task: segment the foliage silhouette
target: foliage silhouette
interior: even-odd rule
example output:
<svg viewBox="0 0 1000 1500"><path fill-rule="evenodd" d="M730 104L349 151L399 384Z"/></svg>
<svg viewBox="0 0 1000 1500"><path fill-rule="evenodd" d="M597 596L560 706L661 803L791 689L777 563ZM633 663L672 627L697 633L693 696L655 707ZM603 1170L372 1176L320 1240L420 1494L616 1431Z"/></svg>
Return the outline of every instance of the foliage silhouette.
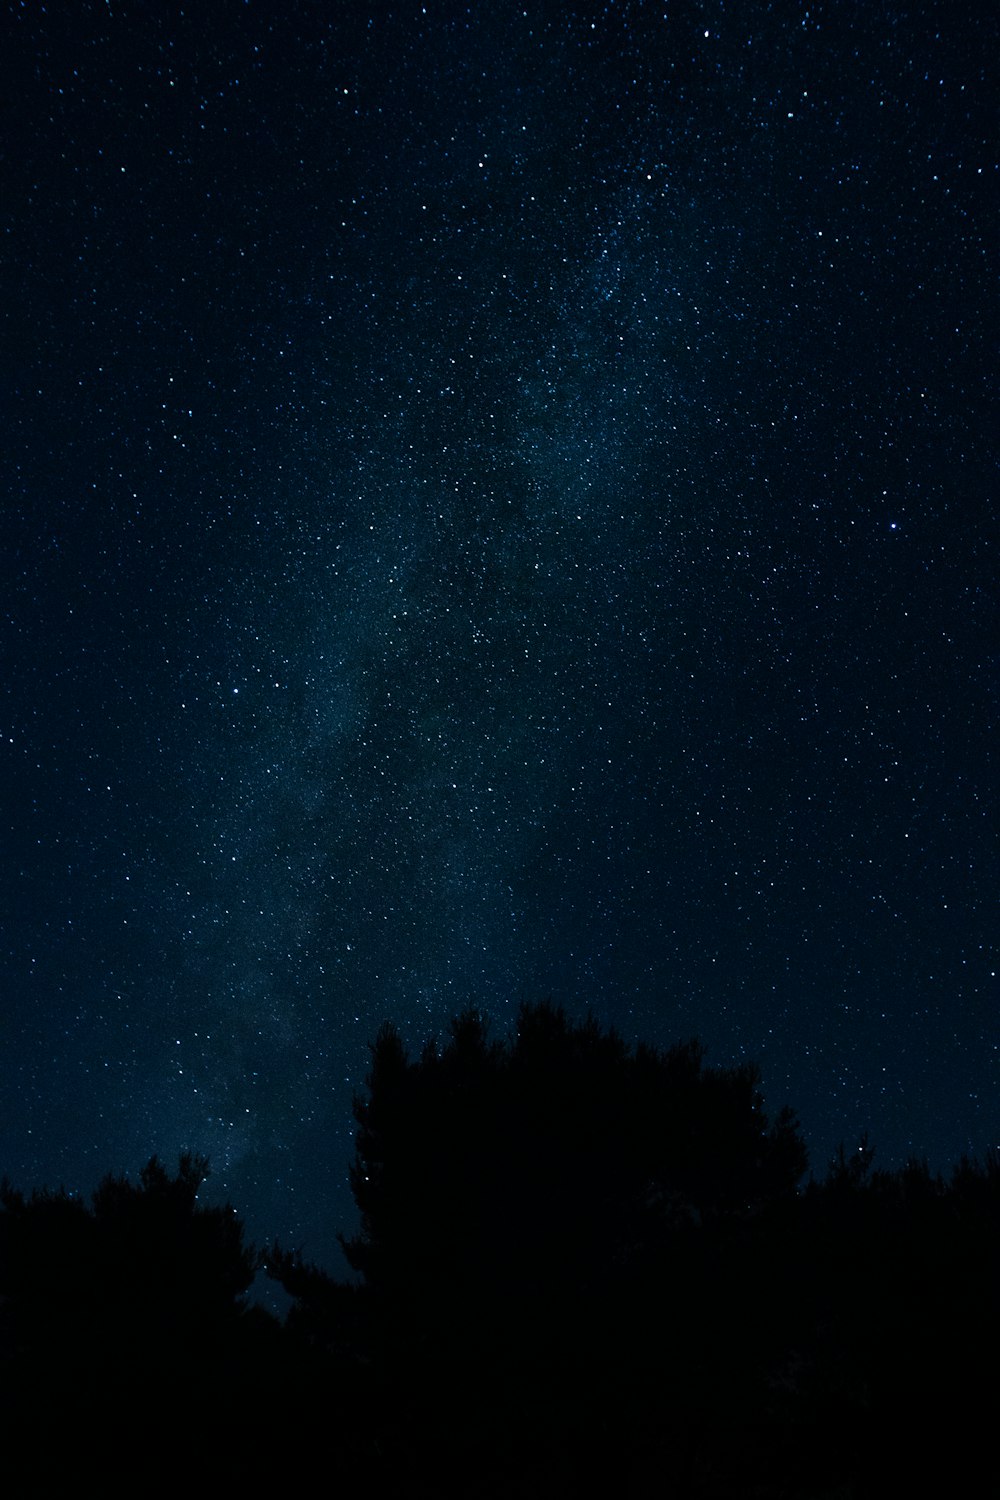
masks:
<svg viewBox="0 0 1000 1500"><path fill-rule="evenodd" d="M78 1453L99 1452L122 1471L185 1473L198 1412L226 1439L212 1455L199 1436L199 1468L220 1481L285 1482L290 1460L320 1466L330 1481L419 1497L547 1496L600 1485L626 1497L656 1490L708 1500L874 1494L922 1483L966 1491L990 1465L1000 1311L1000 1156L961 1161L947 1179L914 1160L895 1173L878 1169L868 1143L838 1153L824 1179L803 1181L807 1159L794 1115L765 1116L755 1068L711 1069L694 1041L659 1052L538 1005L522 1009L512 1037L497 1041L474 1011L456 1018L446 1040L411 1060L390 1026L376 1036L367 1093L356 1100L357 1134L352 1179L362 1224L343 1244L359 1279L345 1284L279 1245L258 1256L232 1209L198 1201L208 1163L187 1155L172 1176L155 1157L134 1181L106 1176L90 1199L0 1186L0 1419L35 1456L36 1476L78 1479ZM261 1263L292 1299L284 1326L248 1303L248 1290Z"/></svg>
<svg viewBox="0 0 1000 1500"><path fill-rule="evenodd" d="M473 1011L457 1018L445 1047L428 1046L417 1062L407 1060L398 1033L384 1026L374 1045L368 1097L356 1100L357 1154L350 1181L362 1216L361 1234L343 1242L349 1261L375 1291L407 1295L415 1287L457 1288L475 1278L497 1278L523 1292L527 1284L580 1283L601 1268L635 1256L680 1223L701 1224L757 1211L766 1201L793 1193L808 1164L795 1118L786 1110L771 1127L763 1110L756 1068L709 1069L695 1041L660 1052L644 1046L630 1051L614 1031L602 1032L593 1021L573 1026L561 1011L544 1005L523 1008L511 1042L491 1041L485 1022Z"/></svg>
<svg viewBox="0 0 1000 1500"><path fill-rule="evenodd" d="M755 1068L710 1069L695 1041L661 1051L627 1044L592 1021L573 1025L561 1010L542 1005L522 1008L511 1040L494 1040L483 1018L471 1010L454 1020L445 1045L428 1045L417 1060L408 1059L397 1031L385 1025L374 1041L367 1096L356 1099L357 1151L350 1178L361 1215L361 1232L341 1243L362 1281L352 1312L361 1310L365 1344L357 1352L381 1371L392 1410L410 1412L409 1426L394 1439L402 1451L418 1453L440 1410L450 1411L452 1484L461 1491L471 1472L546 1475L573 1449L587 1474L611 1463L623 1441L648 1455L687 1447L694 1392L714 1401L722 1331L712 1307L712 1270L738 1225L753 1225L768 1208L793 1198L808 1162L796 1121L786 1110L771 1124L763 1109ZM342 1353L351 1325L324 1278L279 1255L271 1269L297 1300L295 1318L313 1343Z"/></svg>
<svg viewBox="0 0 1000 1500"><path fill-rule="evenodd" d="M659 1053L541 1005L522 1009L513 1038L498 1042L475 1011L456 1018L447 1040L411 1060L392 1026L375 1038L367 1094L355 1101L357 1154L350 1174L362 1226L343 1246L362 1282L349 1289L285 1254L270 1266L296 1300L294 1320L314 1352L326 1348L339 1367L350 1350L379 1405L379 1451L397 1456L382 1473L414 1494L524 1495L602 1483L624 1495L656 1488L697 1496L858 1494L935 1471L948 1483L976 1451L975 1438L953 1441L969 1413L989 1432L987 1397L976 1360L990 1358L999 1331L1000 1166L963 1161L947 1183L916 1162L896 1173L874 1171L869 1143L838 1155L825 1180L801 1185L808 1164L798 1125L789 1110L768 1122L755 1068L712 1069L694 1041ZM916 1449L906 1439L914 1424L943 1438Z"/></svg>
<svg viewBox="0 0 1000 1500"><path fill-rule="evenodd" d="M35 1192L28 1198L5 1183L0 1191L0 1281L5 1299L4 1324L17 1340L22 1329L44 1323L54 1338L72 1326L82 1336L99 1335L103 1350L144 1340L154 1324L179 1345L188 1339L203 1344L215 1329L239 1316L260 1261L255 1251L244 1244L243 1227L231 1207L200 1207L197 1194L207 1174L206 1160L185 1154L172 1178L155 1156L142 1170L136 1184L123 1177L105 1176L93 1194L90 1206L65 1192Z"/></svg>
<svg viewBox="0 0 1000 1500"><path fill-rule="evenodd" d="M235 1413L249 1388L259 1386L281 1359L279 1324L247 1303L247 1293L261 1263L232 1207L200 1205L197 1195L208 1171L206 1159L185 1154L172 1176L154 1156L133 1182L121 1176L105 1176L88 1202L63 1190L22 1194L5 1181L0 1188L0 1402L22 1437L57 1425L63 1440L92 1441L94 1433L113 1419L116 1432L138 1431L210 1400L216 1413Z"/></svg>

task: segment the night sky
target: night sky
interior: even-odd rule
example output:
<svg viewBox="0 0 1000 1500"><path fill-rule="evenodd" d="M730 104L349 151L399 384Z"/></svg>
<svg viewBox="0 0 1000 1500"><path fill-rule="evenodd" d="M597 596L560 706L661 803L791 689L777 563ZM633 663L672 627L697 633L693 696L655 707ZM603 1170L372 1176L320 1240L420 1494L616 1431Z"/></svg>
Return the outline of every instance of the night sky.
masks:
<svg viewBox="0 0 1000 1500"><path fill-rule="evenodd" d="M975 6L867 3L410 4L9 0L3 7L3 419L0 555L0 1168L18 1185L89 1189L101 1174L197 1149L258 1240L274 1236L339 1269L335 1230L354 1225L346 1174L369 1040L391 1018L414 1048L474 1004L505 1033L522 1002L548 999L659 1046L697 1034L714 1064L759 1061L768 1108L797 1107L817 1170L867 1130L884 1167L924 1154L936 1168L1000 1143L991 766L995 290L997 37Z"/></svg>

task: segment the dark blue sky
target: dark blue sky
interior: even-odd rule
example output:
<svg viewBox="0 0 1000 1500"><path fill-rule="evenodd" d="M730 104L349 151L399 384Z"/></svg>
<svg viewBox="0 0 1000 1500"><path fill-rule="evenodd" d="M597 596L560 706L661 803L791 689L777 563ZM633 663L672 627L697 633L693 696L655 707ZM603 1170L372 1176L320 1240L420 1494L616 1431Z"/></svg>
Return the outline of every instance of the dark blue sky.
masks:
<svg viewBox="0 0 1000 1500"><path fill-rule="evenodd" d="M4 6L4 389L0 822L3 893L0 1166L18 1184L88 1188L102 1172L199 1149L258 1239L275 1234L333 1265L335 1230L350 1223L351 1104L378 1024L391 1017L415 1046L473 1003L508 1027L520 1002L547 998L660 1045L697 1033L715 1064L757 1059L769 1105L798 1108L819 1171L836 1145L869 1131L883 1165L926 1154L935 1166L1000 1143L990 767L996 300L988 253L996 206L995 100L984 71L997 37L944 4L549 5L93 4Z"/></svg>

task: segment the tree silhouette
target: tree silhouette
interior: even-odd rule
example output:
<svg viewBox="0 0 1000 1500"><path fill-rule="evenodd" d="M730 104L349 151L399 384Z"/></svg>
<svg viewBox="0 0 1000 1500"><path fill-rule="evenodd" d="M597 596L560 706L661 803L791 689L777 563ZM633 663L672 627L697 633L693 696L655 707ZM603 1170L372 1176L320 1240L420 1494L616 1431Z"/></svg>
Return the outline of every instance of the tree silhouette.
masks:
<svg viewBox="0 0 1000 1500"><path fill-rule="evenodd" d="M146 1422L210 1396L217 1409L226 1406L260 1368L280 1329L266 1315L247 1306L246 1295L259 1266L259 1255L245 1243L243 1227L231 1206L204 1206L197 1197L208 1170L206 1159L186 1154L172 1176L154 1156L134 1182L112 1174L103 1178L89 1202L62 1190L22 1194L5 1181L0 1189L0 1398L26 1428L52 1421L54 1411L65 1428L72 1420L88 1429L98 1411L114 1412L117 1423Z"/></svg>
<svg viewBox="0 0 1000 1500"><path fill-rule="evenodd" d="M297 1299L296 1320L314 1342L341 1353L360 1312L364 1355L382 1374L385 1406L396 1415L391 1446L434 1468L435 1481L456 1491L476 1494L469 1475L492 1475L496 1485L565 1484L569 1459L590 1477L603 1466L615 1483L623 1446L654 1468L669 1449L675 1470L692 1461L691 1415L697 1401L716 1400L724 1331L715 1276L736 1231L792 1197L808 1163L797 1124L789 1111L768 1122L755 1068L711 1069L694 1041L668 1049L633 1048L592 1021L574 1025L561 1010L541 1005L522 1008L513 1037L496 1041L481 1015L468 1011L452 1023L447 1040L410 1059L395 1028L385 1025L374 1042L367 1094L356 1099L357 1149L350 1180L361 1215L360 1232L341 1242L362 1283L349 1305L312 1270L278 1254L271 1269ZM447 1444L437 1439L441 1411L449 1412Z"/></svg>
<svg viewBox="0 0 1000 1500"><path fill-rule="evenodd" d="M411 1063L394 1028L383 1026L373 1047L367 1097L356 1100L357 1153L350 1180L362 1218L361 1233L343 1243L349 1261L374 1291L391 1295L466 1289L470 1280L501 1280L522 1294L528 1286L572 1285L635 1258L681 1226L701 1226L754 1213L767 1203L792 1193L807 1168L806 1152L793 1114L784 1110L772 1126L764 1113L756 1068L708 1068L695 1041L663 1051L628 1047L614 1031L602 1032L593 1020L574 1026L561 1010L542 1005L522 1009L511 1041L491 1041L485 1021L472 1011L456 1019L445 1047L430 1046Z"/></svg>
<svg viewBox="0 0 1000 1500"><path fill-rule="evenodd" d="M766 1117L755 1068L710 1068L695 1041L656 1051L544 1005L522 1008L514 1035L497 1041L475 1011L456 1018L446 1039L411 1060L393 1027L378 1032L366 1094L354 1101L358 1128L352 1178L362 1225L343 1245L359 1278L349 1285L275 1245L265 1263L293 1300L285 1327L247 1303L259 1257L232 1209L198 1201L208 1163L186 1155L173 1176L154 1157L134 1181L106 1176L90 1199L0 1186L0 1406L8 1433L32 1451L35 1479L78 1480L77 1453L96 1453L135 1480L150 1467L182 1477L197 1438L200 1471L219 1479L284 1480L291 1456L344 1484L411 1496L524 1497L599 1486L625 1496L658 1490L707 1499L873 1493L927 1481L962 1494L990 1463L1000 1314L1000 1156L961 1162L947 1179L915 1160L893 1173L875 1168L869 1144L837 1154L824 1180L802 1183L807 1158L793 1114ZM225 1440L209 1454L195 1413Z"/></svg>
<svg viewBox="0 0 1000 1500"><path fill-rule="evenodd" d="M869 1146L838 1154L825 1180L801 1185L808 1162L796 1119L788 1110L768 1121L755 1067L711 1068L695 1041L662 1050L627 1046L621 1037L544 1005L522 1008L513 1037L497 1041L475 1011L456 1018L445 1041L410 1059L395 1028L384 1026L374 1042L367 1092L356 1100L356 1155L350 1175L362 1225L343 1247L361 1282L349 1289L280 1252L271 1268L296 1299L295 1320L312 1350L352 1359L367 1383L380 1478L416 1494L527 1495L598 1484L625 1495L659 1489L696 1496L856 1494L867 1473L882 1488L933 1470L947 1484L983 1455L993 1388L981 1375L1000 1331L1000 1167L962 1162L949 1183L915 1162L898 1172L875 1171ZM957 1444L965 1412L980 1426Z"/></svg>

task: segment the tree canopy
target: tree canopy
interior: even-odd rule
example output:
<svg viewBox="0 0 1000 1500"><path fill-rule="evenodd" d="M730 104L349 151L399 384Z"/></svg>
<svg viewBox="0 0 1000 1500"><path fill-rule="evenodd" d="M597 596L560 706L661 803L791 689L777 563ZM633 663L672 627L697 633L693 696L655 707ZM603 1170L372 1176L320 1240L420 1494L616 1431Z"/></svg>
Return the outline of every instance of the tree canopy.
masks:
<svg viewBox="0 0 1000 1500"><path fill-rule="evenodd" d="M22 1437L43 1422L57 1420L65 1442L69 1433L92 1441L94 1426L113 1417L118 1434L210 1397L218 1409L236 1408L251 1366L260 1372L267 1342L264 1319L248 1305L247 1295L261 1262L258 1252L246 1243L243 1225L231 1205L207 1206L197 1200L209 1166L204 1158L185 1154L173 1174L154 1156L133 1181L119 1175L106 1175L88 1200L62 1190L22 1193L5 1181L0 1188L0 1403L16 1420Z"/></svg>
<svg viewBox="0 0 1000 1500"><path fill-rule="evenodd" d="M1000 1327L1000 1157L962 1161L946 1179L916 1160L896 1172L876 1169L868 1143L840 1152L823 1180L809 1179L801 1130L789 1109L768 1117L755 1067L713 1068L693 1040L658 1051L545 1005L523 1007L511 1036L495 1038L481 1015L467 1011L413 1059L392 1026L377 1033L366 1092L355 1100L356 1152L351 1175L361 1226L342 1242L358 1279L344 1282L276 1245L258 1255L232 1208L199 1200L208 1162L185 1155L172 1175L155 1156L134 1180L105 1176L89 1200L65 1192L0 1190L0 1405L10 1429L44 1455L53 1420L87 1452L112 1423L120 1449L128 1432L139 1464L148 1464L148 1434L166 1423L155 1461L182 1470L193 1412L209 1412L226 1445L215 1452L217 1478L286 1479L289 1462L306 1459L340 1482L422 1497L544 1495L595 1485L623 1495L665 1492L708 1499L859 1492L862 1475L879 1491L934 1476L942 1487L985 1460L995 1394L990 1367ZM292 1302L283 1325L248 1301L262 1262Z"/></svg>
<svg viewBox="0 0 1000 1500"><path fill-rule="evenodd" d="M507 1286L512 1296L548 1283L549 1293L580 1287L605 1268L639 1256L679 1225L708 1223L757 1211L766 1203L793 1193L808 1164L796 1118L785 1109L772 1125L764 1111L756 1067L710 1068L694 1040L662 1052L646 1046L629 1048L615 1031L602 1031L593 1020L574 1025L561 1010L540 1005L522 1007L512 1038L492 1040L487 1023L472 1010L455 1019L445 1045L430 1044L411 1062L395 1029L384 1026L374 1043L367 1095L356 1100L357 1153L350 1180L362 1218L361 1233L343 1243L350 1262L375 1290L409 1295L418 1285L440 1297L476 1282Z"/></svg>
<svg viewBox="0 0 1000 1500"><path fill-rule="evenodd" d="M270 1264L296 1300L291 1319L308 1343L340 1362L353 1348L357 1372L389 1417L383 1438L432 1494L540 1494L594 1482L626 1495L655 1486L680 1495L824 1494L868 1471L884 1480L932 1465L899 1439L904 1421L960 1423L963 1410L987 1415L972 1348L985 1353L1000 1322L995 1264L1000 1244L1000 1166L962 1162L947 1182L916 1161L900 1172L873 1172L871 1150L842 1151L825 1180L804 1182L808 1160L796 1117L787 1108L768 1118L756 1067L711 1068L696 1041L657 1051L541 1004L522 1008L512 1036L497 1039L474 1010L455 1019L445 1040L410 1058L395 1027L384 1026L374 1041L367 1091L355 1101L357 1151L350 1176L362 1223L343 1246L361 1282L351 1289L282 1252ZM956 1456L945 1444L935 1453L944 1473Z"/></svg>

